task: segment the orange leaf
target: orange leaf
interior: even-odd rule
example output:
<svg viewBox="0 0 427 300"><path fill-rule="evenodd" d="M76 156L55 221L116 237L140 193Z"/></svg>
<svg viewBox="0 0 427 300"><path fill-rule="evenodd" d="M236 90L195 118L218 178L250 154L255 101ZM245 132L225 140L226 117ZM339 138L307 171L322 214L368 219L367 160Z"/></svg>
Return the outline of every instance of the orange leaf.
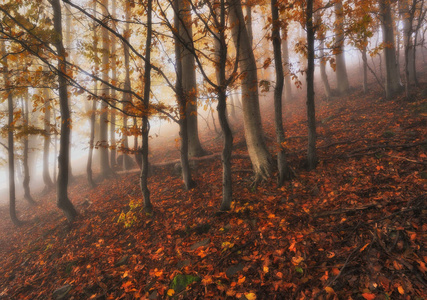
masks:
<svg viewBox="0 0 427 300"><path fill-rule="evenodd" d="M403 295L405 292L402 286L399 286L398 289L399 293Z"/></svg>
<svg viewBox="0 0 427 300"><path fill-rule="evenodd" d="M376 296L374 294L370 293L363 293L362 296L367 300L372 300L376 298Z"/></svg>

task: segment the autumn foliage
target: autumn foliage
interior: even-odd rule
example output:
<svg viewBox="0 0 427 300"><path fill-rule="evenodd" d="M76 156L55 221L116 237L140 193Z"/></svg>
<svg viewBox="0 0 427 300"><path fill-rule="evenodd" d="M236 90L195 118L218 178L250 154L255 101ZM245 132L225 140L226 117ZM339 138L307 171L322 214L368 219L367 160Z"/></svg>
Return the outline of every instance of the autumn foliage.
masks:
<svg viewBox="0 0 427 300"><path fill-rule="evenodd" d="M90 299L338 299L423 299L427 298L426 207L426 99L418 92L416 101L408 102L402 97L390 101L378 96L380 91L373 91L366 96L354 90L350 95L330 102L319 101L318 118L318 152L320 163L317 169L307 173L304 167L307 129L303 101L288 104L285 115L286 146L291 164L295 166L296 178L278 189L273 179L255 186L251 185L251 166L248 158L240 124L234 124L235 144L233 161L234 199L232 210L227 213L217 213L222 195L220 157L196 160L193 168L198 187L186 192L179 174L169 165L155 164L178 158L179 154L174 141L153 150L153 173L148 182L154 209L152 214L143 213L138 172L120 173L93 189L89 188L85 179L78 177L70 188L69 195L81 215L71 226L55 207L53 193L38 199L37 209L18 204L21 217L28 222L18 228L9 223L7 209L1 207L0 266L0 299L45 299L49 298ZM274 126L271 108L265 105L263 114L269 147L274 150ZM202 133L202 140L214 154L222 148L211 131Z"/></svg>

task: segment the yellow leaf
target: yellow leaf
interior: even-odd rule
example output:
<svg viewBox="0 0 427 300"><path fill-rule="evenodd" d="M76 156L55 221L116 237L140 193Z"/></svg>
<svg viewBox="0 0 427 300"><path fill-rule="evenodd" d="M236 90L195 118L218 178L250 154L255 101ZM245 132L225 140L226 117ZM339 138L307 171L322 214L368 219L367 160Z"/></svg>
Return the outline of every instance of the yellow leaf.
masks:
<svg viewBox="0 0 427 300"><path fill-rule="evenodd" d="M266 265L265 267L264 265L263 270L265 273L268 273L269 269Z"/></svg>
<svg viewBox="0 0 427 300"><path fill-rule="evenodd" d="M402 286L399 286L398 289L399 293L403 295L405 292Z"/></svg>
<svg viewBox="0 0 427 300"><path fill-rule="evenodd" d="M254 300L256 299L256 295L253 293L245 293L245 297L249 300Z"/></svg>
<svg viewBox="0 0 427 300"><path fill-rule="evenodd" d="M329 287L326 287L324 288L327 293L330 294L335 294L335 292L333 288Z"/></svg>
<svg viewBox="0 0 427 300"><path fill-rule="evenodd" d="M167 292L167 295L171 297L175 294L175 291L173 289L169 289Z"/></svg>

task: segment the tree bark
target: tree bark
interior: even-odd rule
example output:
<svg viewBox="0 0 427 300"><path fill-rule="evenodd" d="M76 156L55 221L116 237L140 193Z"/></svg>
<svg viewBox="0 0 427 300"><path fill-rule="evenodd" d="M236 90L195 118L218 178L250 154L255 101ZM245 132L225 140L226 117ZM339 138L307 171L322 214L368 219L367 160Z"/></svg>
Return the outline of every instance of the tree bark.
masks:
<svg viewBox="0 0 427 300"><path fill-rule="evenodd" d="M195 58L189 49L194 49L191 12L190 2L187 0L180 0L178 13L179 23L179 30L180 42L185 44L187 47L181 47L182 71L182 81L183 91L186 98L187 108L187 118L189 157L198 157L208 154L202 147L199 139L197 106L197 88L196 77Z"/></svg>
<svg viewBox="0 0 427 300"><path fill-rule="evenodd" d="M278 181L278 185L282 186L285 180L291 179L293 174L288 164L286 157L286 151L284 145L285 139L285 135L283 127L282 106L282 97L284 82L284 76L282 60L281 45L279 12L277 0L271 0L272 22L272 38L274 54L276 77L276 83L274 91L275 124L276 138L278 150L277 159L277 163L279 172Z"/></svg>
<svg viewBox="0 0 427 300"><path fill-rule="evenodd" d="M307 0L306 18L307 40L307 73L306 77L307 83L307 106L308 128L308 141L307 160L307 164L308 170L315 169L318 163L316 151L316 133L315 110L314 78L314 33L315 35L313 24L313 0Z"/></svg>
<svg viewBox="0 0 427 300"><path fill-rule="evenodd" d="M342 0L338 0L334 5L336 19L335 23L335 27L336 43L334 48L336 61L336 69L337 85L337 89L340 94L346 94L349 89L349 84L346 67L344 48L344 16L343 9Z"/></svg>
<svg viewBox="0 0 427 300"><path fill-rule="evenodd" d="M258 83L256 63L244 21L241 4L241 0L230 0L230 21L232 25L232 35L235 46L238 50L239 60L239 68L244 77L241 79L242 85L242 93L243 115L246 142L253 167L255 175L255 181L263 180L270 176L272 169L272 158L266 147L263 135L259 102Z"/></svg>
<svg viewBox="0 0 427 300"><path fill-rule="evenodd" d="M57 206L62 209L69 222L71 222L77 217L77 212L68 197L68 192L69 142L71 121L68 103L67 82L64 74L67 72L66 57L65 49L62 40L62 26L61 22L62 16L59 0L50 0L54 15L54 28L55 34L54 41L54 45L57 51L58 59L58 76L59 98L61 117L61 126L60 149L58 161L59 163L59 168L57 186Z"/></svg>
<svg viewBox="0 0 427 300"><path fill-rule="evenodd" d="M246 21L245 23L248 34L249 42L252 49L253 49L253 37L252 18L252 6L250 2L250 0L246 0L245 3L245 9L246 15L245 19Z"/></svg>
<svg viewBox="0 0 427 300"><path fill-rule="evenodd" d="M107 178L112 175L112 171L110 167L109 160L108 126L108 106L107 101L110 101L109 89L107 85L103 84L101 86L101 97L104 99L101 103L100 126L100 139L99 143L101 176L103 178ZM108 64L109 66L109 34L107 28L101 27L102 43L102 77L101 75L103 81L108 81L109 79L108 73L109 69ZM102 0L101 4L103 17L107 20L108 12L108 0Z"/></svg>
<svg viewBox="0 0 427 300"><path fill-rule="evenodd" d="M147 29L146 46L145 50L146 54L144 78L144 94L143 103L144 113L142 119L142 165L140 179L140 185L143 196L144 202L144 208L147 212L151 212L153 208L150 199L150 191L148 187L149 162L148 158L149 146L149 122L148 117L150 97L151 81L151 58L152 24L152 0L147 0Z"/></svg>
<svg viewBox="0 0 427 300"><path fill-rule="evenodd" d="M367 55L367 51L366 46L363 46L362 52L363 70L363 90L365 94L368 92L368 66Z"/></svg>
<svg viewBox="0 0 427 300"><path fill-rule="evenodd" d="M110 165L112 169L117 165L116 154L116 140L115 135L116 127L115 122L116 124L116 112L114 109L110 109L110 120L109 124L110 132ZM116 39L114 35L111 35L111 63L112 81L115 85L117 81L117 73L116 50ZM116 11L116 0L112 0L112 18L115 19ZM111 88L111 97L112 101L116 102L116 90ZM113 28L115 27L113 24Z"/></svg>
<svg viewBox="0 0 427 300"><path fill-rule="evenodd" d="M37 204L34 200L31 195L30 184L30 172L28 160L29 152L29 130L28 132L29 125L29 121L28 117L29 113L28 106L29 105L28 100L28 91L25 91L24 97L22 102L23 112L24 126L26 133L23 138L23 161L24 177L23 184L24 194L24 198L32 205Z"/></svg>
<svg viewBox="0 0 427 300"><path fill-rule="evenodd" d="M9 212L12 222L17 226L21 224L17 216L16 211L16 202L15 179L14 149L14 117L13 96L11 90L7 93L8 105L8 161L9 183ZM3 75L6 91L10 86L10 82L8 65L8 61L4 42L3 39L0 43L1 51L1 55L3 58Z"/></svg>
<svg viewBox="0 0 427 300"><path fill-rule="evenodd" d="M98 96L98 85L97 80L94 80L94 93L95 97L92 101L92 107L90 113L90 127L89 148L88 159L86 167L86 171L87 179L89 184L92 188L96 186L96 184L93 179L92 165L93 163L93 155L95 136L95 132L96 114L95 114L97 106L97 101L96 97ZM92 31L93 29L93 36L94 60L95 64L94 69L95 74L94 75L98 76L98 71L99 67L98 60L98 39L96 29L96 24L94 21ZM93 1L93 10L96 18L96 1Z"/></svg>
<svg viewBox="0 0 427 300"><path fill-rule="evenodd" d="M128 110L128 105L131 105L132 97L130 93L125 92L123 95L123 110L125 113L123 116L123 124L125 133L123 137L123 166L124 170L129 170L132 165L131 159L128 154L129 152L129 146L127 130L128 130L128 118L126 114ZM131 90L130 72L129 68L130 66L130 53L128 45L125 43L123 43L124 55L124 61L125 75L124 88L127 92ZM125 17L126 21L124 34L124 38L128 41L130 36L130 30L129 26L130 18L130 5L129 1L126 1L125 6Z"/></svg>
<svg viewBox="0 0 427 300"><path fill-rule="evenodd" d="M179 123L181 143L180 150L182 173L184 183L187 190L189 190L195 186L195 183L192 178L191 174L191 170L189 164L188 134L187 119L187 103L182 82L183 78L182 57L183 50L178 37L175 36L175 51L176 73L176 85L175 87L177 95L177 100L179 108L179 115L180 113ZM174 26L175 28L179 28L180 20L179 14L180 0L174 0L174 11L175 9Z"/></svg>
<svg viewBox="0 0 427 300"><path fill-rule="evenodd" d="M393 22L391 14L391 10L389 1L385 0L379 0L380 14L381 24L383 39L383 44L385 45L384 52L386 71L385 82L386 98L389 99L393 98L398 91L399 91L401 87L399 75L396 62L396 53L394 43Z"/></svg>

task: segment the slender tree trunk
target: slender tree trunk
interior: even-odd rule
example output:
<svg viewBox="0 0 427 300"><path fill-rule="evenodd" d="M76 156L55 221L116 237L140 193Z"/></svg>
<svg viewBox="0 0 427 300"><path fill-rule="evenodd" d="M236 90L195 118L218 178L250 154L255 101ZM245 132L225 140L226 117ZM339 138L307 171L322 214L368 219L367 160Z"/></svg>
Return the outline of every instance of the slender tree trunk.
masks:
<svg viewBox="0 0 427 300"><path fill-rule="evenodd" d="M72 53L73 55L72 46L72 38L71 31L72 33L71 16L71 12L70 7L66 4L64 2L65 14L65 29L63 35L64 33L65 41L64 39L65 45L64 45L68 61L72 61ZM68 178L69 182L72 182L74 178L72 172L71 156L70 155L68 170ZM71 153L72 141L72 128L70 128L69 153ZM71 117L71 111L70 109L70 119ZM67 87L67 92L68 90L68 85Z"/></svg>
<svg viewBox="0 0 427 300"><path fill-rule="evenodd" d="M148 115L150 98L151 80L151 55L152 33L152 0L147 0L147 20L146 55L145 65L144 80L144 94L143 103L144 113L142 119L142 165L140 179L140 185L143 196L144 202L144 208L147 212L151 212L153 208L150 199L150 191L148 187L149 165L148 155L149 149L149 124Z"/></svg>
<svg viewBox="0 0 427 300"><path fill-rule="evenodd" d="M109 154L108 131L108 105L106 101L110 101L109 89L107 85L102 84L101 97L104 99L101 103L100 126L100 140L99 145L100 153L100 157L101 177L106 178L110 177L112 173L109 162ZM102 77L101 75L103 81L108 81L109 79L108 73L109 69L109 43L110 43L108 30L105 28L101 28L102 42ZM102 0L101 5L103 14L105 18L108 14L108 0Z"/></svg>
<svg viewBox="0 0 427 300"><path fill-rule="evenodd" d="M9 211L12 222L16 225L20 225L21 223L18 218L16 212L16 202L15 179L14 149L14 118L13 95L10 89L7 95L8 103L8 161L9 183ZM1 55L3 58L3 76L6 89L10 87L10 83L8 65L8 61L4 42L3 39L0 43L1 51Z"/></svg>
<svg viewBox="0 0 427 300"><path fill-rule="evenodd" d="M393 98L396 93L401 88L399 74L396 63L396 53L394 43L393 23L391 13L390 4L388 0L379 0L380 13L382 32L383 38L383 42L386 46L384 49L384 53L386 69L385 90L386 88L386 98L389 99Z"/></svg>
<svg viewBox="0 0 427 300"><path fill-rule="evenodd" d="M26 91L22 102L23 111L24 127L28 130L24 130L28 133L24 136L23 145L23 161L24 177L23 184L24 194L24 198L32 205L37 204L34 200L31 195L30 186L30 173L28 160L29 152L29 130L28 132L29 123L28 114L29 116L28 104L29 106L28 99L28 91Z"/></svg>
<svg viewBox="0 0 427 300"><path fill-rule="evenodd" d="M129 146L127 130L128 130L128 118L126 114L128 110L128 105L131 105L132 98L130 93L125 92L123 95L123 110L125 113L123 116L123 125L126 133L123 137L123 166L124 170L129 170L132 164L131 159L128 154L129 152ZM124 88L127 92L131 90L130 71L130 53L128 45L124 43L123 47L124 51L124 59L125 77ZM126 21L124 34L124 38L129 41L130 33L129 23L130 21L130 5L129 1L126 1L125 6L125 17Z"/></svg>
<svg viewBox="0 0 427 300"><path fill-rule="evenodd" d="M281 42L279 22L279 12L277 0L271 0L272 22L272 38L274 54L276 77L276 85L274 91L275 122L275 127L278 150L277 161L279 173L278 180L278 185L282 186L285 180L291 179L293 174L288 164L286 157L286 151L284 146L285 136L283 127L282 106L282 97L284 82L284 76L282 60Z"/></svg>
<svg viewBox="0 0 427 300"><path fill-rule="evenodd" d="M51 133L50 116L51 112L50 101L49 91L47 88L43 90L44 100L44 130L45 136L44 134L43 159L43 179L45 186L44 191L49 191L54 185L50 176L49 167L49 155L50 151ZM47 71L47 68L44 70Z"/></svg>
<svg viewBox="0 0 427 300"><path fill-rule="evenodd" d="M219 16L219 28L215 27L214 43L215 51L215 59L218 67L216 70L216 78L217 82L215 87L218 95L218 100L217 109L220 126L222 130L224 143L221 160L222 159L223 174L222 179L223 191L223 195L220 207L220 211L227 211L231 209L232 197L232 183L231 158L233 143L233 137L227 116L227 107L226 102L227 98L226 94L228 83L226 77L227 45L225 35L226 22L225 11L225 0L221 0L219 7L216 8L216 15Z"/></svg>
<svg viewBox="0 0 427 300"><path fill-rule="evenodd" d="M58 141L57 134L58 136L57 128L57 124L56 111L54 107L53 112L53 118L55 122L55 126L54 143L54 152L53 171L53 180L54 184L57 184L57 173L58 165L57 167L58 161Z"/></svg>
<svg viewBox="0 0 427 300"><path fill-rule="evenodd" d="M363 70L363 90L365 94L368 92L368 71L367 51L366 46L363 46L362 52Z"/></svg>
<svg viewBox="0 0 427 300"><path fill-rule="evenodd" d="M315 110L314 82L314 33L315 35L313 24L313 0L307 0L306 18L307 36L307 73L306 77L307 83L307 106L308 128L308 144L307 161L308 171L316 168L318 162L316 152L316 133Z"/></svg>
<svg viewBox="0 0 427 300"><path fill-rule="evenodd" d="M196 77L195 58L188 48L193 49L193 40L192 23L190 2L187 0L180 0L179 9L179 33L181 42L186 44L187 47L181 47L182 54L181 55L183 72L182 70L182 81L183 91L186 97L187 109L187 121L189 148L189 157L199 157L207 154L207 152L202 148L199 138L198 128L197 101L197 88Z"/></svg>
<svg viewBox="0 0 427 300"><path fill-rule="evenodd" d="M188 134L187 119L187 103L182 82L183 78L182 55L182 46L179 41L177 37L175 37L175 45L176 67L176 90L180 116L179 123L181 142L181 149L180 149L182 173L184 183L187 190L192 188L196 185L191 176L191 170L189 164ZM179 28L180 19L178 15L180 4L180 0L174 0L175 17L174 18L174 27Z"/></svg>
<svg viewBox="0 0 427 300"><path fill-rule="evenodd" d="M110 140L110 165L112 169L117 165L116 154L116 140L115 135L116 127L115 122L116 124L116 112L114 109L110 109ZM116 39L114 35L111 35L111 64L112 80L114 83L117 82L117 73L116 50ZM112 0L112 18L115 19L116 17L116 0ZM116 102L116 90L111 88L111 95L112 101Z"/></svg>
<svg viewBox="0 0 427 300"><path fill-rule="evenodd" d="M270 176L272 169L272 157L268 151L264 140L262 128L259 100L257 71L255 59L250 43L248 34L245 25L240 0L230 0L230 21L232 25L232 35L235 46L238 51L240 61L239 69L244 75L242 79L242 93L243 115L246 143L247 143L249 155L251 159L255 174L255 182L264 179Z"/></svg>
<svg viewBox="0 0 427 300"><path fill-rule="evenodd" d="M285 37L283 38L282 39L282 43L281 48L283 61L284 83L284 99L286 103L290 103L292 99L292 87L290 70L289 49L287 38L287 32L284 32Z"/></svg>
<svg viewBox="0 0 427 300"><path fill-rule="evenodd" d="M335 12L336 18L335 26L336 42L335 47L336 69L337 85L337 89L340 94L344 94L348 92L349 88L349 84L346 67L344 48L344 16L343 9L342 0L338 0L334 5Z"/></svg>
<svg viewBox="0 0 427 300"><path fill-rule="evenodd" d="M58 57L58 75L59 97L61 116L61 126L60 149L58 161L59 161L59 168L57 186L57 206L62 209L69 222L71 222L77 217L77 212L68 197L68 185L69 149L70 125L71 127L70 113L68 103L67 82L64 74L67 72L66 55L62 40L62 26L61 21L62 17L61 8L59 0L51 0L50 3L51 3L54 15L54 28L55 34L54 41L54 45L57 51Z"/></svg>
<svg viewBox="0 0 427 300"><path fill-rule="evenodd" d="M97 107L97 103L96 96L98 96L98 85L97 80L94 80L94 93L95 97L92 101L92 107L90 113L90 129L89 146L89 150L87 163L86 168L86 173L88 182L91 187L97 186L93 179L93 173L92 169L93 159L93 152L95 144L95 132L96 114L95 114ZM98 62L98 39L96 29L96 25L94 21L92 31L93 29L93 36L94 60L95 64L94 69L95 74L94 75L98 76L99 63ZM93 1L93 10L96 18L96 1Z"/></svg>

